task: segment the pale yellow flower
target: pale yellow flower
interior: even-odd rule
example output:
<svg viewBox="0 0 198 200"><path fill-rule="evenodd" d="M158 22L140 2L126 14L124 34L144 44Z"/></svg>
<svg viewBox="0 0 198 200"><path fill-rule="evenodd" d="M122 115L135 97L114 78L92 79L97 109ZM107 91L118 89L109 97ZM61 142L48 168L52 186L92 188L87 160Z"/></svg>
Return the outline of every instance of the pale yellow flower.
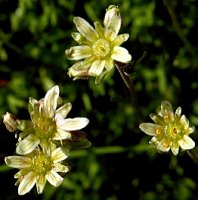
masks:
<svg viewBox="0 0 198 200"><path fill-rule="evenodd" d="M22 156L11 156L5 157L5 163L9 166L13 168L17 168L21 170L15 174L14 177L18 179L15 185L19 185L18 189L18 193L19 195L23 195L27 193L36 185L37 190L38 194L42 193L45 186L47 180L52 186L57 187L62 183L63 179L58 173L60 172L62 173L66 173L70 170L68 169L70 168L60 163L68 157L68 150L60 148L61 147L55 148L51 142L51 151L45 152L41 151L41 149L37 148L32 152L29 154Z"/></svg>
<svg viewBox="0 0 198 200"><path fill-rule="evenodd" d="M168 152L171 148L172 154L177 155L179 151L179 147L181 147L181 149L186 150L191 149L195 147L195 142L188 135L194 132L194 127L189 127L189 122L185 115L181 115L181 107L178 107L175 112L176 113L173 112L172 105L167 101L162 101L159 109L156 114L151 113L153 114L150 115L151 119L156 123L141 123L139 127L142 131L151 136L153 136L151 140L150 139L150 143L155 145L155 146L158 150L164 152Z"/></svg>
<svg viewBox="0 0 198 200"><path fill-rule="evenodd" d="M75 46L70 48L65 51L66 54L70 60L81 60L69 68L68 74L76 79L81 78L87 78L90 76L96 77L96 83L98 83L102 77L114 67L114 60L123 63L128 63L132 58L126 49L119 46L129 38L129 34L124 34L118 35L121 25L121 19L120 12L118 7L114 5L110 5L107 10L104 19L104 27L98 22L94 22L95 30L87 21L80 17L74 17L73 22L75 23L76 27L79 32L72 33L72 37L79 43L79 46Z"/></svg>
<svg viewBox="0 0 198 200"><path fill-rule="evenodd" d="M17 154L24 155L30 153L39 145L46 150L51 142L54 140L59 140L61 141L67 139L71 139L71 131L76 131L81 129L85 127L90 121L86 118L82 117L70 118L66 118L68 114L71 109L71 104L67 103L58 108L57 109L59 97L59 87L55 86L49 90L46 94L44 98L38 101L32 98L29 99L29 112L32 120L17 120L17 128L22 131L19 135L19 141L17 145L16 150ZM4 115L4 121L8 122L10 120L6 120L8 115Z"/></svg>

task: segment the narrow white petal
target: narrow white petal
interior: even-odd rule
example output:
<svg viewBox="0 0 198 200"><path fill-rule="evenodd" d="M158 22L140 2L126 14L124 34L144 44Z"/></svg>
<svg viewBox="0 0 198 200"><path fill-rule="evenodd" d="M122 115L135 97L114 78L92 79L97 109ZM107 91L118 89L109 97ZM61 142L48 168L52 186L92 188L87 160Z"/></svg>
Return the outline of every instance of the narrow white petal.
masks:
<svg viewBox="0 0 198 200"><path fill-rule="evenodd" d="M61 116L62 118L66 118L69 112L71 111L72 105L71 103L67 103L65 104L56 110L56 114L62 115ZM56 119L56 116L55 117Z"/></svg>
<svg viewBox="0 0 198 200"><path fill-rule="evenodd" d="M162 126L154 124L155 123L141 123L139 126L139 127L142 131L148 135L152 136L156 136L157 135L156 130L162 131L163 130Z"/></svg>
<svg viewBox="0 0 198 200"><path fill-rule="evenodd" d="M94 61L90 68L88 73L89 73L90 76L99 76L102 72L105 66L106 61L104 60L97 60L95 61Z"/></svg>
<svg viewBox="0 0 198 200"><path fill-rule="evenodd" d="M171 148L172 153L176 156L177 154L178 156L179 150L179 144L177 143L173 143L172 147Z"/></svg>
<svg viewBox="0 0 198 200"><path fill-rule="evenodd" d="M57 187L62 183L63 179L59 174L54 171L56 170L52 170L46 174L46 178L50 184L56 187Z"/></svg>
<svg viewBox="0 0 198 200"><path fill-rule="evenodd" d="M59 87L57 86L55 86L49 90L48 91L45 96L44 101L44 110L46 117L52 118L53 116L54 118L55 111L57 106L57 102L59 97Z"/></svg>
<svg viewBox="0 0 198 200"><path fill-rule="evenodd" d="M75 47L71 47L71 48L66 50L65 53L67 55L68 59L73 60L79 60L87 58L91 56L92 55L91 48L88 46L73 46Z"/></svg>
<svg viewBox="0 0 198 200"><path fill-rule="evenodd" d="M181 116L182 111L181 107L178 107L175 112L175 114L179 119Z"/></svg>
<svg viewBox="0 0 198 200"><path fill-rule="evenodd" d="M5 157L5 162L9 167L23 169L21 168L26 168L31 167L32 162L30 158L21 156L7 156L9 157Z"/></svg>
<svg viewBox="0 0 198 200"><path fill-rule="evenodd" d="M184 116L186 115L182 115L181 119L180 117L180 122L184 127L184 129L187 129L189 126L189 120Z"/></svg>
<svg viewBox="0 0 198 200"><path fill-rule="evenodd" d="M88 58L83 61L78 62L74 64L71 68L68 69L68 74L71 78L71 76L76 77L87 77L88 75L88 70L90 69L88 69L91 65L92 64L92 60L93 58L91 57L89 58Z"/></svg>
<svg viewBox="0 0 198 200"><path fill-rule="evenodd" d="M89 122L90 121L86 118L82 117L77 117L72 119L70 118L57 122L58 127L63 130L69 131L73 131L82 129L82 128L86 127Z"/></svg>
<svg viewBox="0 0 198 200"><path fill-rule="evenodd" d="M121 18L120 13L118 7L114 6L115 5L110 5L109 8L108 8L104 18L105 33L105 37L110 39L112 42L118 34L119 31L121 26Z"/></svg>
<svg viewBox="0 0 198 200"><path fill-rule="evenodd" d="M55 134L53 138L53 140L58 140L71 139L71 133L64 130L62 130L59 128L58 128L56 133Z"/></svg>
<svg viewBox="0 0 198 200"><path fill-rule="evenodd" d="M132 57L128 52L128 50L122 47L117 46L115 47L114 47L112 56L110 57L115 60L123 63L127 63L127 62L131 61Z"/></svg>
<svg viewBox="0 0 198 200"><path fill-rule="evenodd" d="M165 120L170 121L168 120L174 121L174 115L171 103L168 101L165 100L161 102L161 108L160 112L162 116L162 118L163 116Z"/></svg>
<svg viewBox="0 0 198 200"><path fill-rule="evenodd" d="M16 148L16 153L19 154L23 155L26 154L31 153L36 147L40 142L40 140L32 135L33 134L28 135L27 137L20 141L19 142Z"/></svg>
<svg viewBox="0 0 198 200"><path fill-rule="evenodd" d="M59 163L55 163L54 166L54 170L57 172L67 173L69 171L69 167L66 166Z"/></svg>
<svg viewBox="0 0 198 200"><path fill-rule="evenodd" d="M69 151L70 150L65 151L67 150L63 151L64 150L60 147L57 148L52 152L51 157L54 163L56 163L64 160L68 157Z"/></svg>
<svg viewBox="0 0 198 200"><path fill-rule="evenodd" d="M38 179L37 175L36 177L35 174L32 172L30 172L30 173L23 177L23 178L18 188L18 193L19 195L23 195L29 192L33 187Z"/></svg>
<svg viewBox="0 0 198 200"><path fill-rule="evenodd" d="M36 183L36 186L38 194L42 194L43 191L46 183L46 179L44 175L40 175L39 178Z"/></svg>
<svg viewBox="0 0 198 200"><path fill-rule="evenodd" d="M95 30L87 21L80 17L75 17L74 16L73 21L75 24L77 29L87 40L92 42L96 40L98 36L97 32Z"/></svg>
<svg viewBox="0 0 198 200"><path fill-rule="evenodd" d="M182 149L191 149L195 147L195 143L189 136L185 135L184 135L183 139L179 140L178 142Z"/></svg>
<svg viewBox="0 0 198 200"><path fill-rule="evenodd" d="M119 46L123 43L128 40L129 36L129 34L124 33L126 34L121 34L117 36L114 40L113 42L112 40L112 46Z"/></svg>

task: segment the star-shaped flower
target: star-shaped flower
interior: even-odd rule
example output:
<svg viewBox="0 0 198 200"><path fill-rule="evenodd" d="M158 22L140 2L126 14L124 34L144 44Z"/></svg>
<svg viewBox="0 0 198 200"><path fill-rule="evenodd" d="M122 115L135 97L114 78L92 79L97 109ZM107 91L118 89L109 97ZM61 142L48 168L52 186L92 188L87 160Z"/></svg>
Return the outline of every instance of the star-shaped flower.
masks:
<svg viewBox="0 0 198 200"><path fill-rule="evenodd" d="M72 33L72 37L79 43L79 46L75 46L68 49L65 52L67 56L70 60L81 60L69 68L68 74L76 79L80 78L84 79L90 76L96 77L96 83L99 83L102 77L111 70L114 66L114 60L123 63L128 63L132 58L126 49L119 46L129 38L129 34L124 34L118 35L121 25L121 18L118 6L110 5L107 10L104 19L104 27L98 22L94 22L95 30L87 21L80 17L74 17L73 22L75 23L76 27L79 32Z"/></svg>
<svg viewBox="0 0 198 200"><path fill-rule="evenodd" d="M50 142L57 140L61 141L67 139L71 139L71 131L76 131L81 129L85 127L90 121L86 118L82 117L70 118L66 118L68 114L72 107L70 103L67 103L57 108L60 100L59 95L59 87L55 86L49 90L46 94L44 98L38 101L32 98L29 99L29 111L31 120L16 120L13 122L17 123L17 129L22 131L19 135L19 141L17 145L16 150L17 154L24 155L30 153L39 145L46 150L49 146ZM10 123L13 127L13 123L8 121L12 119L7 113L4 117L4 122L10 129Z"/></svg>
<svg viewBox="0 0 198 200"><path fill-rule="evenodd" d="M11 156L5 157L5 163L9 166L13 168L17 168L21 170L20 171L16 173L14 177L18 179L15 185L19 185L18 189L18 193L19 195L23 195L29 192L34 186L36 183L36 186L38 194L42 193L45 186L47 180L52 186L57 187L62 183L63 179L58 173L60 172L62 173L66 173L70 170L68 169L70 168L60 163L68 157L68 153L69 153L65 148L64 151L61 147L55 148L51 142L50 149L51 147L50 151L46 152L43 152L41 148L37 148L32 152L24 156Z"/></svg>
<svg viewBox="0 0 198 200"><path fill-rule="evenodd" d="M178 107L175 112L176 113L173 112L172 105L167 101L162 101L159 109L157 113L157 114L152 113L150 116L151 118L155 123L141 123L139 127L142 131L151 136L153 136L151 140L150 139L150 143L155 145L158 150L164 152L168 152L171 148L172 154L177 155L179 151L179 147L181 147L181 149L186 150L194 148L195 144L195 142L188 135L194 132L194 127L189 127L189 122L185 115L181 115L181 107Z"/></svg>

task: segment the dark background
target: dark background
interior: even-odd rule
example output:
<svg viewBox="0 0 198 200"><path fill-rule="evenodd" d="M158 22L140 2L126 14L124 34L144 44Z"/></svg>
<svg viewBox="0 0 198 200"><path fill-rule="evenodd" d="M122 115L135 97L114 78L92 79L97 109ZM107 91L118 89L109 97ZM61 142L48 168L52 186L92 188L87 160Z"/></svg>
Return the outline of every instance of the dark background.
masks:
<svg viewBox="0 0 198 200"><path fill-rule="evenodd" d="M81 16L91 24L97 20L102 22L107 7L112 4L119 6L122 18L122 27L119 33L130 33L130 39L122 45L132 54L134 64L129 65L127 71L134 83L138 99L143 115L143 121L151 122L148 115L155 110L162 100L168 100L172 103L174 110L180 105L183 112L194 126L198 126L198 83L197 79L198 69L198 44L197 35L198 9L196 0L181 1L137 0L99 0L60 0L54 1L40 0L0 0L0 116L10 111L20 119L29 119L27 108L29 96L38 99L43 97L48 89L55 85L60 85L60 96L67 102L71 102L73 107L69 117L83 116L90 119L90 123L85 129L88 138L92 143L91 148L73 151L67 161L71 166L71 172L67 174L60 188L54 188L47 183L43 195L37 195L35 187L29 194L22 197L18 196L14 176L17 170L6 167L4 163L4 157L15 154L16 140L13 133L8 132L2 122L2 117L0 123L0 179L1 183L0 192L0 200L28 199L86 200L127 200L131 199L150 200L189 200L198 200L197 183L198 179L196 159L191 157L183 151L176 157L170 153L160 154L148 144L150 137L141 132L138 127L141 120L131 101L130 95L119 74L116 70L111 72L100 85L94 85L94 79L72 81L67 74L68 68L74 63L66 58L64 51L72 46L77 45L71 36L71 32L76 31L72 20L74 16ZM191 137L197 142L197 130ZM197 147L193 151L196 158L197 152ZM145 54L141 62L137 61Z"/></svg>

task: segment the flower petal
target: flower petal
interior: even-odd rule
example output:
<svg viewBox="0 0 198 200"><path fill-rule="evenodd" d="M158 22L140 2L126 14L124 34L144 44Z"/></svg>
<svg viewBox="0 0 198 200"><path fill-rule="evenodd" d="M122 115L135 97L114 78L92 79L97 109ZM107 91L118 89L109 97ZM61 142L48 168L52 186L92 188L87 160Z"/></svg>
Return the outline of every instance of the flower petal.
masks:
<svg viewBox="0 0 198 200"><path fill-rule="evenodd" d="M122 35L118 35L112 42L111 45L114 46L119 46L123 43L128 40L129 36L129 34L120 34Z"/></svg>
<svg viewBox="0 0 198 200"><path fill-rule="evenodd" d="M82 35L84 37L89 41L92 42L96 40L98 36L97 32L95 30L87 21L80 17L75 17L74 16L73 21L75 24L77 29Z"/></svg>
<svg viewBox="0 0 198 200"><path fill-rule="evenodd" d="M109 71L114 67L114 63L113 59L109 58L111 59L106 60L105 68L108 72Z"/></svg>
<svg viewBox="0 0 198 200"><path fill-rule="evenodd" d="M91 56L92 55L91 52L91 48L89 46L85 46L85 45L83 46L77 46L71 47L71 48L66 50L65 53L67 55L68 59L73 60L79 60L87 58Z"/></svg>
<svg viewBox="0 0 198 200"><path fill-rule="evenodd" d="M161 102L161 110L160 112L165 121L170 121L168 120L174 121L174 115L171 103L168 101L165 100Z"/></svg>
<svg viewBox="0 0 198 200"><path fill-rule="evenodd" d="M175 156L178 155L179 151L179 144L176 142L172 144L171 150L172 152Z"/></svg>
<svg viewBox="0 0 198 200"><path fill-rule="evenodd" d="M181 116L182 111L181 107L178 107L175 112L175 116L178 118L182 117Z"/></svg>
<svg viewBox="0 0 198 200"><path fill-rule="evenodd" d="M68 131L72 131L79 130L85 127L86 127L89 122L89 119L82 117L77 117L72 119L70 118L60 121L58 121L57 124L60 129Z"/></svg>
<svg viewBox="0 0 198 200"><path fill-rule="evenodd" d="M98 34L100 38L104 38L104 27L102 27L101 23L99 21L95 21L97 22L94 22L95 29Z"/></svg>
<svg viewBox="0 0 198 200"><path fill-rule="evenodd" d="M163 126L164 125L164 121L163 117L157 114L153 113L152 113L149 115L150 117L155 123Z"/></svg>
<svg viewBox="0 0 198 200"><path fill-rule="evenodd" d="M33 124L31 120L20 120L19 122L18 120L18 124L17 128L22 131L26 131L24 132L29 133L33 132L33 128L34 130Z"/></svg>
<svg viewBox="0 0 198 200"><path fill-rule="evenodd" d="M121 18L120 13L118 7L114 5L110 5L108 8L104 18L105 33L105 37L110 39L110 41L113 41L118 34L119 31L121 26Z"/></svg>
<svg viewBox="0 0 198 200"><path fill-rule="evenodd" d="M101 74L105 66L106 61L104 60L95 60L92 64L90 69L89 70L89 75L92 76L97 76Z"/></svg>
<svg viewBox="0 0 198 200"><path fill-rule="evenodd" d="M59 163L55 163L54 166L54 170L57 172L67 173L69 171L69 167L61 164Z"/></svg>
<svg viewBox="0 0 198 200"><path fill-rule="evenodd" d="M45 176L41 174L39 177L39 178L36 183L36 186L38 194L42 194L43 191L46 183L46 180Z"/></svg>
<svg viewBox="0 0 198 200"><path fill-rule="evenodd" d="M59 174L55 172L56 171L52 169L51 171L46 174L46 178L50 184L56 187L57 187L62 183L63 179Z"/></svg>
<svg viewBox="0 0 198 200"><path fill-rule="evenodd" d="M194 132L195 128L194 126L190 127L189 128L189 134Z"/></svg>
<svg viewBox="0 0 198 200"><path fill-rule="evenodd" d="M34 150L39 143L40 141L39 139L35 137L31 134L27 136L27 137L20 141L19 142L16 148L16 150L17 154L21 154L22 155L30 153Z"/></svg>
<svg viewBox="0 0 198 200"><path fill-rule="evenodd" d="M23 178L18 188L18 193L19 195L23 195L29 192L33 187L38 179L38 176L35 176L34 172L30 172L30 173L23 177Z"/></svg>
<svg viewBox="0 0 198 200"><path fill-rule="evenodd" d="M58 140L71 139L71 133L64 130L62 130L58 128L56 133L55 134L53 138L53 140Z"/></svg>
<svg viewBox="0 0 198 200"><path fill-rule="evenodd" d="M66 118L69 112L71 111L72 105L71 103L67 103L65 104L58 109L56 110L56 114L59 114L62 118ZM56 119L56 116L55 117Z"/></svg>
<svg viewBox="0 0 198 200"><path fill-rule="evenodd" d="M63 148L59 147L57 148L52 152L51 157L53 161L53 163L55 163L65 160L68 156L69 152L68 148L66 151L66 148L63 152Z"/></svg>
<svg viewBox="0 0 198 200"><path fill-rule="evenodd" d="M115 60L123 63L127 63L127 62L131 61L132 57L128 52L128 50L122 47L117 46L115 47L114 47L112 56L110 57Z"/></svg>
<svg viewBox="0 0 198 200"><path fill-rule="evenodd" d="M89 41L85 38L79 33L77 32L73 32L71 35L75 41L79 43L81 45L89 45L92 43Z"/></svg>
<svg viewBox="0 0 198 200"><path fill-rule="evenodd" d="M163 129L163 128L162 126L151 123L141 123L139 126L139 127L142 131L148 135L152 136L156 136L161 133L162 133Z"/></svg>
<svg viewBox="0 0 198 200"><path fill-rule="evenodd" d="M185 150L194 148L195 147L195 143L189 136L185 135L184 135L183 139L179 140L178 142L182 149L186 149Z"/></svg>
<svg viewBox="0 0 198 200"><path fill-rule="evenodd" d="M5 157L5 162L9 167L16 168L20 169L25 168L31 167L32 163L31 159L27 157L19 156L7 156L9 157Z"/></svg>
<svg viewBox="0 0 198 200"><path fill-rule="evenodd" d="M55 111L57 106L57 102L59 97L59 87L57 86L55 86L49 90L48 91L45 96L44 101L44 108L45 116L50 118L54 117Z"/></svg>
<svg viewBox="0 0 198 200"><path fill-rule="evenodd" d="M184 126L184 129L187 129L189 126L189 120L184 116L186 115L182 115L180 119L180 123Z"/></svg>
<svg viewBox="0 0 198 200"><path fill-rule="evenodd" d="M168 152L170 150L170 146L169 143L167 143L166 139L162 139L161 141L157 142L156 143L156 148L161 151L164 152Z"/></svg>

